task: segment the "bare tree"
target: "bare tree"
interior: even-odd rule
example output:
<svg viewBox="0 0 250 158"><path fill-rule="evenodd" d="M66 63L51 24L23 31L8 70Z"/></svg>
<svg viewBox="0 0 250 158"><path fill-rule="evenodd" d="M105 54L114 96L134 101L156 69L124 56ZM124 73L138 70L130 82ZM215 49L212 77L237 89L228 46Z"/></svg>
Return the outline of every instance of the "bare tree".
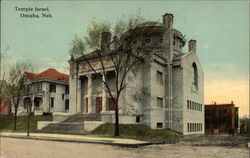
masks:
<svg viewBox="0 0 250 158"><path fill-rule="evenodd" d="M25 89L26 77L24 74L25 71L33 72L35 68L35 65L28 61L20 61L22 62L17 62L14 64L10 66L10 68L7 80L9 86L8 87L6 90L6 93L8 97L9 98L13 101L12 102L14 109L14 125L13 130L17 130L16 129L17 113L20 102L22 99Z"/></svg>
<svg viewBox="0 0 250 158"><path fill-rule="evenodd" d="M120 136L119 125L119 99L123 90L127 87L128 83L126 80L128 73L137 65L141 64L144 60L148 53L147 49L144 44L138 45L134 40L138 34L138 30L133 29L138 25L146 20L139 15L131 15L127 18L120 18L123 20L119 20L113 28L109 27L112 25L105 23L92 23L88 28L88 37L85 38L85 41L80 39L76 37L73 41L73 46L70 51L71 55L77 57L81 54L81 59L85 61L95 75L103 82L108 93L112 100L114 100L115 114L115 131L114 136ZM107 81L107 65L105 65L105 61L111 62L116 74L114 83L115 87L115 93L112 93L111 88ZM93 63L93 59L82 53L87 50L97 50L92 53L95 53L95 61L101 65L101 74L97 69ZM105 37L103 38L109 39L105 42L101 40L100 35ZM114 34L113 40L109 40L111 37L110 31Z"/></svg>

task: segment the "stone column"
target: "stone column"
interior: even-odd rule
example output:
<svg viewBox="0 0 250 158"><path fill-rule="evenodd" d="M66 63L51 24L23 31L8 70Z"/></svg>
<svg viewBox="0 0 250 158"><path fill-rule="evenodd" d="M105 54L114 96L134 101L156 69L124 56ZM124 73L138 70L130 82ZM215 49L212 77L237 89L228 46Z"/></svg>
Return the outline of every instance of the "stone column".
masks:
<svg viewBox="0 0 250 158"><path fill-rule="evenodd" d="M92 75L88 75L87 78L88 76L88 113L93 113L92 100Z"/></svg>
<svg viewBox="0 0 250 158"><path fill-rule="evenodd" d="M81 81L80 76L77 81L77 89L76 87L77 93L77 102L76 113L80 113L81 111Z"/></svg>
<svg viewBox="0 0 250 158"><path fill-rule="evenodd" d="M102 112L108 111L107 110L107 92L106 88L105 83L104 83L105 81L106 83L106 79L103 73L102 75L102 79L104 82L103 81L102 97Z"/></svg>

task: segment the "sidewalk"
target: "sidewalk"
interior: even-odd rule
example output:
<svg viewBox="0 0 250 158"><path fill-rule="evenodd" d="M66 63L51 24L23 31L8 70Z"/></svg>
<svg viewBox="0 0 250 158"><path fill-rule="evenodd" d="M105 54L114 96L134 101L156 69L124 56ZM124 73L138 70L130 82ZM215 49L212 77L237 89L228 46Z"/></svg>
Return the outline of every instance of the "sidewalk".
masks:
<svg viewBox="0 0 250 158"><path fill-rule="evenodd" d="M94 143L98 144L115 145L127 147L136 147L141 146L150 145L151 143L143 141L135 140L131 139L111 138L103 137L87 136L75 135L57 134L37 133L30 133L30 135L28 138L27 133L3 132L0 132L0 137L20 138L25 139L48 140L51 141L74 142L79 143Z"/></svg>

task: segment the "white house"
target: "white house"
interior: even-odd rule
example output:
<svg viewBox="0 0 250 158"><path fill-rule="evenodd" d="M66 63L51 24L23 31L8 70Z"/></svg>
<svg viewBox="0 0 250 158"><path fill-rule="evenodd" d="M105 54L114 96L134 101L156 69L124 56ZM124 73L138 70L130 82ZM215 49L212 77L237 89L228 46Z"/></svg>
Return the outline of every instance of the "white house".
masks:
<svg viewBox="0 0 250 158"><path fill-rule="evenodd" d="M68 112L69 108L69 87L68 82L69 80L68 75L61 73L54 69L50 68L40 73L36 74L29 72L25 72L24 74L27 79L27 83L25 87L26 92L28 92L32 94L32 111L34 111L36 115L45 113L62 112ZM21 100L21 102L18 108L18 115L21 115L26 114L26 108L24 104L25 96L23 96Z"/></svg>

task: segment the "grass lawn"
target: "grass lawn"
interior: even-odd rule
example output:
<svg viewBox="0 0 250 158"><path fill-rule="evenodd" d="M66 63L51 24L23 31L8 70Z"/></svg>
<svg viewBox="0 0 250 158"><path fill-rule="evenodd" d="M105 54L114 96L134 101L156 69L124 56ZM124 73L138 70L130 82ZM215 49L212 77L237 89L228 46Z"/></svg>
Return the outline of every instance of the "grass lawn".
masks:
<svg viewBox="0 0 250 158"><path fill-rule="evenodd" d="M175 132L170 131L165 129L152 129L145 125L141 124L120 124L120 137L123 138L130 138L148 141L153 142L175 142L182 138L182 135ZM114 136L114 132L115 128L114 124L104 124L102 125L101 125L89 133L91 135Z"/></svg>
<svg viewBox="0 0 250 158"><path fill-rule="evenodd" d="M14 121L14 116L0 116L0 131L13 131ZM52 116L31 116L30 121L30 131L33 131L37 129L37 121L52 121ZM17 119L17 128L16 132L26 132L27 130L27 123L28 117L26 116L18 116Z"/></svg>

